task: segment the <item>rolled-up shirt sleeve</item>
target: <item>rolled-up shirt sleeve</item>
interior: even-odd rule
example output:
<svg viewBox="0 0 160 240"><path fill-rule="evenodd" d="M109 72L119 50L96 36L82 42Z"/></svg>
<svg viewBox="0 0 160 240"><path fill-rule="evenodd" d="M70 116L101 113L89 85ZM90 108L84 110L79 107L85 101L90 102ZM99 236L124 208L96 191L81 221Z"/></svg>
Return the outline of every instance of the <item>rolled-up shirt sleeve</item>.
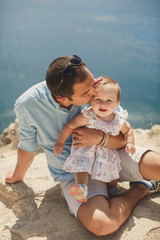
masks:
<svg viewBox="0 0 160 240"><path fill-rule="evenodd" d="M25 108L22 103L16 102L15 105L14 111L15 111L18 121L18 130L20 134L20 141L18 145L18 147L25 151L30 152L35 152L38 150L37 133L37 129L34 125L30 120L30 119L29 115L25 109Z"/></svg>

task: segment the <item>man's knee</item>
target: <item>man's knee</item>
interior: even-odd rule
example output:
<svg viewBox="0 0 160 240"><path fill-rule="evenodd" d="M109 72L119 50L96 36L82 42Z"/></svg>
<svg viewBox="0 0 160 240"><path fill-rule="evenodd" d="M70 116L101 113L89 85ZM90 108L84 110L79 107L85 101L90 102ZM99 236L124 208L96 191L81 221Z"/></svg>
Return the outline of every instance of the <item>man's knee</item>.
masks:
<svg viewBox="0 0 160 240"><path fill-rule="evenodd" d="M113 233L118 229L117 224L111 221L105 221L98 223L97 221L96 226L93 233L97 236L105 236Z"/></svg>
<svg viewBox="0 0 160 240"><path fill-rule="evenodd" d="M107 199L103 196L96 196L90 199L89 199L88 203L84 204L82 204L78 211L78 218L79 220L87 230L91 232L97 236L103 236L108 235L114 232L119 228L120 224L119 224L117 216L115 218L115 214L111 211L109 203Z"/></svg>
<svg viewBox="0 0 160 240"><path fill-rule="evenodd" d="M159 180L160 166L160 154L156 152L154 152L150 150L148 150L143 154L139 163L139 170L141 174L145 179L150 180Z"/></svg>
<svg viewBox="0 0 160 240"><path fill-rule="evenodd" d="M116 231L119 227L119 226L116 220L112 220L110 219L106 216L104 216L104 213L98 213L96 217L96 213L93 218L90 222L89 224L82 223L87 230L88 230L97 236L105 236L111 234Z"/></svg>

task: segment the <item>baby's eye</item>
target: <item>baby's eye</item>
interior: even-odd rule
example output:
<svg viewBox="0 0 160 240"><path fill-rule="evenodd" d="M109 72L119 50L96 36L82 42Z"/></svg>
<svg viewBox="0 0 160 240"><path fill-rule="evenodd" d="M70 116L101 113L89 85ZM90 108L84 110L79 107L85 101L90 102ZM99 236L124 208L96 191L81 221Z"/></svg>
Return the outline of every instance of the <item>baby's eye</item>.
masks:
<svg viewBox="0 0 160 240"><path fill-rule="evenodd" d="M112 103L112 100L111 99L107 99L106 103L107 102L108 103Z"/></svg>

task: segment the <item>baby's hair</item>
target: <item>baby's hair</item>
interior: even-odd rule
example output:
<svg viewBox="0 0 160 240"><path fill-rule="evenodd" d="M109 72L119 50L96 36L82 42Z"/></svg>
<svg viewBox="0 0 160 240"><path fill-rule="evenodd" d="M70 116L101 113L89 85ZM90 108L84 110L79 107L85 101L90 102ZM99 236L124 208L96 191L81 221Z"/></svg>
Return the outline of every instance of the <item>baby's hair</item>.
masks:
<svg viewBox="0 0 160 240"><path fill-rule="evenodd" d="M109 77L107 77L103 76L101 81L98 81L95 85L96 88L99 87L109 84L111 84L115 86L116 86L117 90L117 101L120 101L121 90L119 85L113 78Z"/></svg>

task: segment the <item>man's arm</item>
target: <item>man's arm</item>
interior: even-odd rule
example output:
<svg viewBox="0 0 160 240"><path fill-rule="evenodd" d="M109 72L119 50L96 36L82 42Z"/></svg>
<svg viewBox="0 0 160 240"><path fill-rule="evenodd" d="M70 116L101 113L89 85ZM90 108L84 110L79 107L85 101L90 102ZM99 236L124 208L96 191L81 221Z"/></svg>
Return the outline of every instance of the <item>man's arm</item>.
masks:
<svg viewBox="0 0 160 240"><path fill-rule="evenodd" d="M96 145L100 144L103 138L103 132L99 130L87 128L78 128L74 130L72 134L74 137L74 141L77 147L81 147L88 146ZM109 135L108 142L106 146L107 148L114 149L119 149L125 147L126 143L126 141L123 134L120 133L118 136L115 136Z"/></svg>
<svg viewBox="0 0 160 240"><path fill-rule="evenodd" d="M19 148L18 147L17 156L17 164L14 171L10 172L7 173L7 177L6 175L5 181L9 183L14 183L18 182L23 181L23 179L28 169L32 163L35 155L37 153L33 152L27 152Z"/></svg>
<svg viewBox="0 0 160 240"><path fill-rule="evenodd" d="M106 146L106 148L113 149L120 149L126 146L126 139L125 139L123 134L121 132L119 135L115 136L113 136L109 134L108 142Z"/></svg>

